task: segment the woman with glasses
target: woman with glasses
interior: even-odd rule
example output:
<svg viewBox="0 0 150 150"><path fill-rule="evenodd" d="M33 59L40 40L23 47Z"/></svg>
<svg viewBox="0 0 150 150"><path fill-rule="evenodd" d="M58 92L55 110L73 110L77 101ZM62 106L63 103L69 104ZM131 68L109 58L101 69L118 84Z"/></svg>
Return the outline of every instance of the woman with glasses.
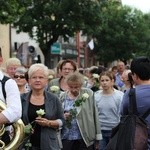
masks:
<svg viewBox="0 0 150 150"><path fill-rule="evenodd" d="M66 59L68 60L63 60L60 65L59 68L60 78L57 78L50 81L48 86L48 90L51 91L50 87L54 86L58 86L59 87L61 91L66 91L68 88L68 86L65 81L66 77L71 73L75 72L77 70L77 66L76 62L75 62L72 60Z"/></svg>
<svg viewBox="0 0 150 150"><path fill-rule="evenodd" d="M49 71L48 69L45 65L41 64L35 64L31 65L28 71L28 82L31 89L31 91L27 93L25 93L21 95L22 105L22 119L25 125L31 124L33 132L30 132L29 140L28 142L32 144L32 147L28 149L30 150L59 150L58 142L57 137L57 129L61 127L63 124L63 112L61 104L58 98L53 94L45 90L46 84L47 86L48 80Z"/></svg>
<svg viewBox="0 0 150 150"><path fill-rule="evenodd" d="M18 67L15 71L14 77L13 77L17 84L20 92L21 94L24 93L28 92L29 90L28 84L26 80L25 73L26 75L27 69L26 68L22 66L23 67Z"/></svg>

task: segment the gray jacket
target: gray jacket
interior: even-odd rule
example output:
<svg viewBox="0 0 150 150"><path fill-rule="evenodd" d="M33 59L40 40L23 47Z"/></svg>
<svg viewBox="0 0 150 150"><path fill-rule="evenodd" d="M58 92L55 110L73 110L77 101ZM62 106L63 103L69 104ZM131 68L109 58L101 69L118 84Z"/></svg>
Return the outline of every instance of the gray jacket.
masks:
<svg viewBox="0 0 150 150"><path fill-rule="evenodd" d="M45 92L45 113L46 111L45 117L48 119L54 120L57 119L61 119L63 123L64 121L63 114L63 110L61 104L59 100L55 95L50 93L46 91ZM42 127L41 130L41 150L59 150L59 146L57 136L57 131L52 128L48 127ZM23 94L21 97L22 103L22 119L25 125L27 125L29 123L28 112L29 101L31 94L32 90L31 92Z"/></svg>
<svg viewBox="0 0 150 150"><path fill-rule="evenodd" d="M77 107L77 113L76 117L79 128L83 139L87 146L87 147L93 144L95 140L99 140L102 139L101 131L100 126L100 124L98 116L97 108L95 104L95 101L93 95L93 91L89 89L85 88L82 88L80 92L79 98L82 94L87 93L89 94L89 98L84 102L83 102L81 106ZM65 101L66 95L67 93L63 93L60 97L60 99L63 105L64 99Z"/></svg>

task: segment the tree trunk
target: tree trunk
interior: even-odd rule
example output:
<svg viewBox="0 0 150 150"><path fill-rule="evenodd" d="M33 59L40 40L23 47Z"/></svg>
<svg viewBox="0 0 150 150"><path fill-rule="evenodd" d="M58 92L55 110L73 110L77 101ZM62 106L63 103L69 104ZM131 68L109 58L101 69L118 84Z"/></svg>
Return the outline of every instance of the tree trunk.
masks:
<svg viewBox="0 0 150 150"><path fill-rule="evenodd" d="M53 36L53 39L52 39L47 42L45 47L47 48L43 49L43 52L42 50L45 60L44 64L50 69L54 68L53 67L51 61L52 57L51 52L51 45L55 42L56 42L58 38L58 34L57 36Z"/></svg>
<svg viewBox="0 0 150 150"><path fill-rule="evenodd" d="M47 67L51 69L52 68L51 61L51 46L44 51L43 52L43 53L45 60L44 62Z"/></svg>

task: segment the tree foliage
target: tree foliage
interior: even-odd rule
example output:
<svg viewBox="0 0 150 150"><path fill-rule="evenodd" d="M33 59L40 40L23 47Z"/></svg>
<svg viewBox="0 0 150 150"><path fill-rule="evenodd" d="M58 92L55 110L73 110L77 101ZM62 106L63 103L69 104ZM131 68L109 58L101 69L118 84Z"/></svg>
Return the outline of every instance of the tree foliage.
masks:
<svg viewBox="0 0 150 150"><path fill-rule="evenodd" d="M150 25L148 21L148 17L150 17L150 15L145 15L140 11L136 9L131 9L131 8L127 6L123 6L119 3L115 1L106 1L102 4L101 11L101 23L100 28L96 29L95 33L96 41L96 45L95 52L97 55L99 60L103 62L111 62L115 60L121 59L122 60L127 60L131 58L136 55L147 55L150 50L149 42L150 40Z"/></svg>
<svg viewBox="0 0 150 150"><path fill-rule="evenodd" d="M12 16L14 20L12 21L12 19L4 19L6 20L2 22L4 23L8 23L7 22L13 23L14 27L17 27L19 33L20 32L22 31L28 33L30 37L34 39L38 42L43 53L45 57L45 64L50 67L50 60L49 62L50 54L50 47L53 43L57 41L59 36L62 36L66 41L69 37L73 37L77 31L83 30L84 32L85 28L90 33L92 33L94 28L98 25L99 25L99 19L98 19L100 12L100 5L98 0L44 0L8 0L8 2L4 1L2 2L7 6L5 12L8 12L2 15L9 18L11 15L10 10L11 12L12 6L16 8L14 11ZM7 5L12 3L9 1L13 1L14 5ZM20 12L17 15L16 14L16 12ZM15 16L17 17L14 19L14 15Z"/></svg>
<svg viewBox="0 0 150 150"><path fill-rule="evenodd" d="M16 20L19 16L19 15L23 13L23 8L19 6L18 2L16 1L18 0L6 0L8 1L4 0L0 0L0 23L2 24L13 23L15 19Z"/></svg>
<svg viewBox="0 0 150 150"><path fill-rule="evenodd" d="M150 47L149 43L150 39L150 14L144 14L140 11L126 6L123 6L118 2L114 0L6 0L0 0L0 23L12 23L14 27L16 27L18 32L22 31L28 33L30 37L34 39L38 42L41 49L45 58L45 64L50 68L50 60L51 56L50 52L50 48L53 43L57 41L59 36L62 36L66 41L70 37L75 36L76 32L82 30L84 34L92 35L96 38L94 52L98 59L103 62L110 62L117 59L121 59L126 60L138 55L150 55Z"/></svg>

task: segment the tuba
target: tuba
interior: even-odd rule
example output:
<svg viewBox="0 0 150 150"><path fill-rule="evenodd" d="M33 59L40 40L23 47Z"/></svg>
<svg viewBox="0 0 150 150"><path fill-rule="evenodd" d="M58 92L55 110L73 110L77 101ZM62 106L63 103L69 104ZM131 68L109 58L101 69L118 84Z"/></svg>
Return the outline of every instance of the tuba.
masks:
<svg viewBox="0 0 150 150"><path fill-rule="evenodd" d="M22 120L20 119L16 122L12 124L14 125L12 125L14 130L14 134L12 138L10 143L7 145L6 146L4 142L0 140L0 150L17 150L17 149L20 145L24 137L24 124ZM5 109L6 109L6 105L0 100L0 112ZM4 133L5 131L4 124L0 130L0 135L1 137Z"/></svg>

